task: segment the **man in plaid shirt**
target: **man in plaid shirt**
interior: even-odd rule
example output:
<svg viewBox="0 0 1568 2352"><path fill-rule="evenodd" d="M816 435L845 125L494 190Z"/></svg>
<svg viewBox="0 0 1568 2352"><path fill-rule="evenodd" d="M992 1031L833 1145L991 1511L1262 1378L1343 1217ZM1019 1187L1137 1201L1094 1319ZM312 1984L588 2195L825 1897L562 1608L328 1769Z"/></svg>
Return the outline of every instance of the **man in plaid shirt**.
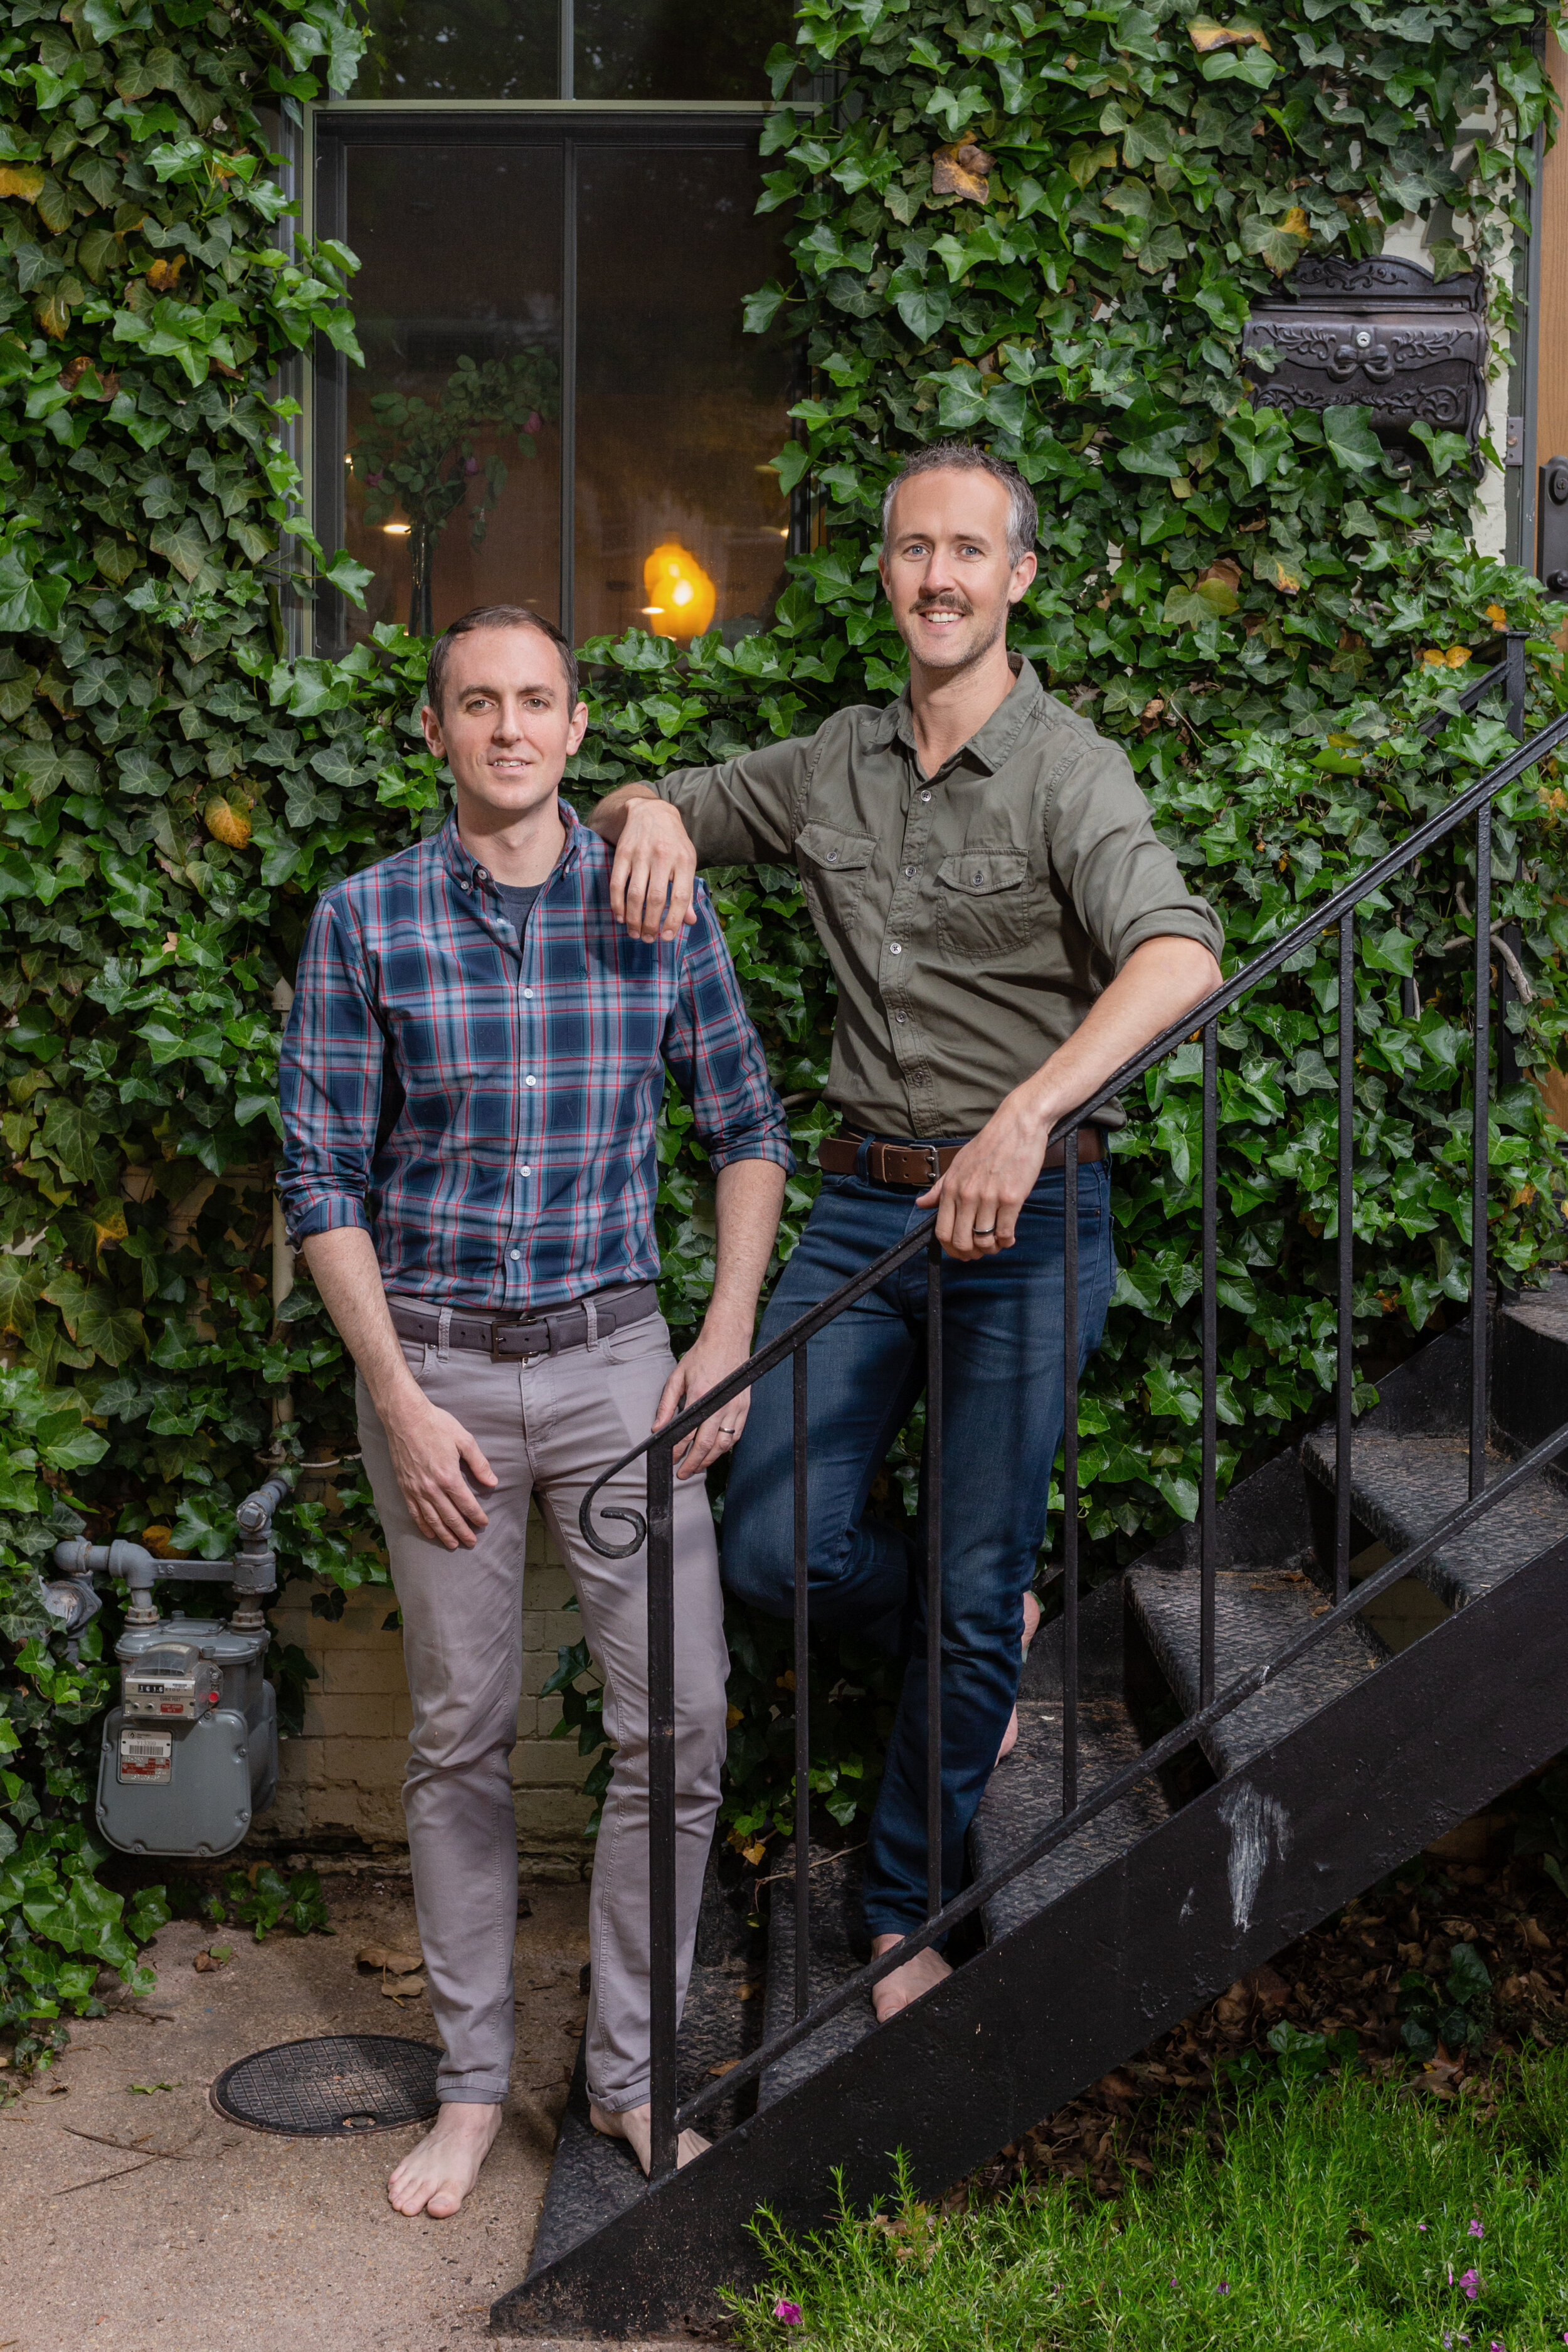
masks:
<svg viewBox="0 0 1568 2352"><path fill-rule="evenodd" d="M392 2175L388 2195L400 2212L456 2213L496 2137L512 2052L517 1840L507 1760L517 1736L525 1521L533 1492L571 1570L592 1648L605 1675L605 1721L616 1752L595 1860L587 2071L594 2124L649 2160L647 1556L603 1559L579 1531L578 1503L608 1465L745 1360L790 1163L784 1120L709 901L679 940L641 943L613 918L610 853L558 795L563 769L587 726L570 646L525 607L483 607L451 625L432 654L423 725L456 782L456 812L431 838L335 886L321 899L303 951L281 1060L288 1226L358 1368L360 1433L402 1609L413 1717L405 1798L422 1946L443 2046L437 2125ZM727 1668L715 1543L701 1474L733 1444L748 1411L744 1395L708 1419L678 1459L676 1532L679 1985L684 1998L724 1752ZM695 1347L677 1366L654 1293L655 1118L668 1068L716 1171L717 1268L713 1297ZM603 1507L643 1502L639 1464L603 1489Z"/></svg>

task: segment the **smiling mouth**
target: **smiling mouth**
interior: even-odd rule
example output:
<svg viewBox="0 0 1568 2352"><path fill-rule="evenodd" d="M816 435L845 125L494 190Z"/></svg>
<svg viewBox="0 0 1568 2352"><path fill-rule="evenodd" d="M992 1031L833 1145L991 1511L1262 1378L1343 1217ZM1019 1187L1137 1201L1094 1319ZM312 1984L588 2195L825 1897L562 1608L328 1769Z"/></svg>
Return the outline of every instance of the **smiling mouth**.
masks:
<svg viewBox="0 0 1568 2352"><path fill-rule="evenodd" d="M968 617L966 611L961 608L943 606L917 607L917 617L926 621L958 621Z"/></svg>

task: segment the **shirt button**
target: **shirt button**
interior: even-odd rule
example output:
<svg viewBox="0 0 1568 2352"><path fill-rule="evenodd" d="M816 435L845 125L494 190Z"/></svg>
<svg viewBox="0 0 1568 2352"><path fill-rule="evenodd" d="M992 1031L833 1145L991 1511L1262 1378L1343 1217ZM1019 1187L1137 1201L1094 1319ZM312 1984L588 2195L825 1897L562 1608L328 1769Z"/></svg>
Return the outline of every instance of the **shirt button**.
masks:
<svg viewBox="0 0 1568 2352"><path fill-rule="evenodd" d="M923 803L929 803L931 798L931 794L930 790L923 790L921 794L921 798Z"/></svg>
<svg viewBox="0 0 1568 2352"><path fill-rule="evenodd" d="M523 1166L520 1171L521 1176L525 1178L531 1176L531 1169L528 1166Z"/></svg>
<svg viewBox="0 0 1568 2352"><path fill-rule="evenodd" d="M974 885L979 886L984 882L984 873L978 869L973 872L972 878Z"/></svg>
<svg viewBox="0 0 1568 2352"><path fill-rule="evenodd" d="M512 1261L516 1261L520 1259L521 1254L519 1250L514 1248L510 1253L510 1256Z"/></svg>
<svg viewBox="0 0 1568 2352"><path fill-rule="evenodd" d="M898 1025L906 1025L907 1016L901 1013L895 1013L895 1021Z"/></svg>
<svg viewBox="0 0 1568 2352"><path fill-rule="evenodd" d="M891 954L896 955L901 952L901 947L900 943L895 942L890 944L889 950Z"/></svg>
<svg viewBox="0 0 1568 2352"><path fill-rule="evenodd" d="M531 1075L527 1075L524 1081L526 1087L533 1087L537 1082L535 1076Z"/></svg>
<svg viewBox="0 0 1568 2352"><path fill-rule="evenodd" d="M839 855L838 850L831 850L827 852L827 862L837 862Z"/></svg>
<svg viewBox="0 0 1568 2352"><path fill-rule="evenodd" d="M903 870L906 878L913 878L918 871L914 865L907 865Z"/></svg>
<svg viewBox="0 0 1568 2352"><path fill-rule="evenodd" d="M531 987L525 987L522 992L522 994L525 999L531 999L534 992Z"/></svg>

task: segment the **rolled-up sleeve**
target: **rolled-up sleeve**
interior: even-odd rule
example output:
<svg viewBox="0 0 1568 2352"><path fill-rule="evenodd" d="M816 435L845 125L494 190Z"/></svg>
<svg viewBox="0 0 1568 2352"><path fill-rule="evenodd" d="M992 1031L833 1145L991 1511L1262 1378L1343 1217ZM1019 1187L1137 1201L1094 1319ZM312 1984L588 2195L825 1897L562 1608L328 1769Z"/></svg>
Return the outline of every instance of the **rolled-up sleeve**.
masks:
<svg viewBox="0 0 1568 2352"><path fill-rule="evenodd" d="M664 1058L692 1110L695 1129L715 1170L742 1159L767 1160L793 1172L785 1114L769 1076L762 1043L745 1008L739 983L706 889L697 886L697 921L684 939L682 980L665 1034Z"/></svg>
<svg viewBox="0 0 1568 2352"><path fill-rule="evenodd" d="M743 864L768 857L792 858L816 740L812 738L773 742L712 767L674 771L654 782L653 790L679 810L700 863Z"/></svg>
<svg viewBox="0 0 1568 2352"><path fill-rule="evenodd" d="M384 1036L372 1008L360 943L347 911L329 895L317 908L307 935L280 1055L280 1093L285 1147L279 1185L289 1243L296 1247L310 1235L341 1227L371 1225L365 1201L375 1145L383 1082Z"/></svg>
<svg viewBox="0 0 1568 2352"><path fill-rule="evenodd" d="M1212 907L1188 890L1175 856L1154 834L1146 799L1123 752L1099 737L1081 747L1058 781L1047 810L1051 860L1088 934L1118 973L1137 947L1156 937L1187 937L1207 947L1218 961L1224 943L1223 926Z"/></svg>

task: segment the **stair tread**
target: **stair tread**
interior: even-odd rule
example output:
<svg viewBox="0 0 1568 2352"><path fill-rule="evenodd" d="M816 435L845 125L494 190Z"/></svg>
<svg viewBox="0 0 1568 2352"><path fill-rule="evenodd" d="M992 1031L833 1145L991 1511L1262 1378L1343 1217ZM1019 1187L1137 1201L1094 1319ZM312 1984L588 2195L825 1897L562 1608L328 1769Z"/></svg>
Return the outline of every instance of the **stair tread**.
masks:
<svg viewBox="0 0 1568 2352"><path fill-rule="evenodd" d="M635 2202L645 2188L645 2178L628 2145L595 2131L590 2122L583 2044L580 2041L530 2264L531 2276L562 2256ZM743 1976L740 1969L694 1964L678 2044L678 2094L685 2099L708 2082L714 2065L746 2055L760 2038L756 2001L736 1999ZM716 2119L711 2113L702 2127L706 2137L715 2137L734 2119L721 2109Z"/></svg>
<svg viewBox="0 0 1568 2352"><path fill-rule="evenodd" d="M1468 1444L1465 1435L1404 1434L1373 1429L1356 1432L1352 1448L1352 1496L1357 1517L1396 1554L1426 1538L1468 1498ZM1529 1480L1500 1501L1473 1528L1444 1543L1427 1562L1414 1571L1454 1609L1480 1597L1545 1550L1568 1538L1568 1494L1542 1474ZM1332 1430L1319 1430L1306 1440L1301 1453L1310 1470L1331 1486L1335 1475L1336 1442ZM1489 1447L1487 1474L1493 1478L1509 1465L1509 1456Z"/></svg>
<svg viewBox="0 0 1568 2352"><path fill-rule="evenodd" d="M1030 1672L1019 1698L1019 1742L994 1771L970 1833L972 1863L976 1877L999 1866L1059 1818L1061 1810L1062 1709L1059 1689L1040 1691L1046 1678ZM1002 1888L984 1910L987 1940L993 1942L1124 1853L1167 1816L1169 1806L1152 1776L1089 1823L1072 1839ZM1077 1782L1080 1800L1138 1758L1142 1747L1131 1717L1121 1700L1099 1697L1079 1699Z"/></svg>
<svg viewBox="0 0 1568 2352"><path fill-rule="evenodd" d="M811 1842L812 1885L809 1924L811 1953L810 1998L813 2004L835 1990L870 1958L870 1944L862 1916L862 1857L859 1849L836 1850ZM763 2024L764 2038L784 2031L795 2021L795 1929L794 1844L782 1854L771 1893L766 1990ZM865 1993L763 2073L759 2087L758 2108L765 2108L831 2060L850 2049L876 2026L870 1997Z"/></svg>
<svg viewBox="0 0 1568 2352"><path fill-rule="evenodd" d="M1222 1775L1240 1769L1326 1704L1352 1690L1386 1654L1373 1635L1360 1625L1345 1625L1327 1635L1313 1651L1223 1719L1205 1742L1205 1751ZM1218 1571L1215 1578L1215 1643L1216 1692L1249 1668L1268 1663L1330 1606L1314 1582L1301 1570L1241 1564ZM1195 1569L1168 1570L1132 1568L1127 1577L1130 1598L1166 1679L1185 1711L1195 1711L1199 1697L1200 1578Z"/></svg>

